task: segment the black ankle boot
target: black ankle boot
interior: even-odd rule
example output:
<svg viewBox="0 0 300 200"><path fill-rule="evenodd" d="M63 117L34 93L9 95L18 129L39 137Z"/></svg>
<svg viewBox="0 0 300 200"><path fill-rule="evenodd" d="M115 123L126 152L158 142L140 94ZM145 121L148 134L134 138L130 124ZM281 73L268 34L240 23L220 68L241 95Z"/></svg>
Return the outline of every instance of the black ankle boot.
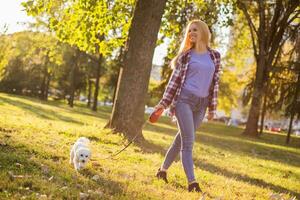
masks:
<svg viewBox="0 0 300 200"><path fill-rule="evenodd" d="M198 192L202 192L202 190L200 188L198 183L196 182L189 184L188 187L188 191L190 192L194 192L194 191Z"/></svg>
<svg viewBox="0 0 300 200"><path fill-rule="evenodd" d="M158 179L162 179L166 182L164 183L168 183L167 177L167 173L165 171L161 171L161 170L159 167L157 174L156 172L156 176Z"/></svg>

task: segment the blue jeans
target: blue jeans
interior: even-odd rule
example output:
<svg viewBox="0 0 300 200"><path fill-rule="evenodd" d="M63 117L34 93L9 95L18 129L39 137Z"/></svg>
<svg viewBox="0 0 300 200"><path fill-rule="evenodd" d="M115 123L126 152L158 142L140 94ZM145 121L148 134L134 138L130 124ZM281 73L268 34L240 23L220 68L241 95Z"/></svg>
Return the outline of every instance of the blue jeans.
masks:
<svg viewBox="0 0 300 200"><path fill-rule="evenodd" d="M208 104L208 97L198 97L192 93L186 90L182 90L176 104L175 109L175 115L177 119L177 125L179 130L175 137L173 142L166 154L162 166L164 169L168 169L180 151L181 160L186 175L189 182L195 181L194 170L194 166L192 157L192 153L196 130L199 126L204 118L205 114Z"/></svg>

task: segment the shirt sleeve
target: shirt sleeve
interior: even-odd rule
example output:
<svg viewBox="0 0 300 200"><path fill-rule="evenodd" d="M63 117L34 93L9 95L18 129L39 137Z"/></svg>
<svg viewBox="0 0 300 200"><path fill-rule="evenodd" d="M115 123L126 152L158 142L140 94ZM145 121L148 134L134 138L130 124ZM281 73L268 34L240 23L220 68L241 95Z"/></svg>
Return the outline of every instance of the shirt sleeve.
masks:
<svg viewBox="0 0 300 200"><path fill-rule="evenodd" d="M219 86L220 73L222 69L221 68L221 62L220 64L221 57L219 52L217 52L215 53L216 63L216 68L213 79L212 85L210 91L209 97L208 112L213 115L213 117L214 119L216 115L217 105Z"/></svg>
<svg viewBox="0 0 300 200"><path fill-rule="evenodd" d="M181 75L180 65L180 61L177 61L176 64L175 68L174 68L168 83L163 95L163 96L159 103L161 105L166 109L171 103L179 86L181 82L181 78L180 73Z"/></svg>

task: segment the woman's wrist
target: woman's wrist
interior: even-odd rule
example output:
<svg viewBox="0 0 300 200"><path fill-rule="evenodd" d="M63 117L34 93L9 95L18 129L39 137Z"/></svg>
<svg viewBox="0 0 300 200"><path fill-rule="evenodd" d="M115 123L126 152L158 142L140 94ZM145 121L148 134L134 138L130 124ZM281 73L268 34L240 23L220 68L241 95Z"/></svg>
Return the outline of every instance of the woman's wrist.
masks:
<svg viewBox="0 0 300 200"><path fill-rule="evenodd" d="M160 106L164 109L166 109L167 105L161 100L157 105L156 107Z"/></svg>
<svg viewBox="0 0 300 200"><path fill-rule="evenodd" d="M210 120L214 119L215 117L215 112L213 111L209 111L208 114L207 118Z"/></svg>

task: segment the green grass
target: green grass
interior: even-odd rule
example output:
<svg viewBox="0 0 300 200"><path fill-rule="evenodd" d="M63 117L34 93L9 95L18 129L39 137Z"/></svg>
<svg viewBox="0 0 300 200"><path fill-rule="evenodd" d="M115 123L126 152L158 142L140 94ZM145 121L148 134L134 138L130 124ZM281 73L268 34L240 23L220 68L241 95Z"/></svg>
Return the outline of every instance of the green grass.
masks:
<svg viewBox="0 0 300 200"><path fill-rule="evenodd" d="M186 192L187 182L179 157L168 170L169 184L165 184L161 181L156 179L155 174L163 159L164 155L177 131L176 126L167 118L163 118L155 125L147 124L143 132L147 142L137 145L132 145L114 159L106 160L101 160L121 148L127 141L119 134L114 134L109 130L102 128L108 120L110 113L110 108L101 108L96 114L83 106L77 106L73 109L60 102L42 102L35 99L0 93L0 199L78 199L81 193L89 194L89 199L181 199L199 199L202 195ZM255 139L241 136L242 128L234 127L228 127L220 123L212 122L210 123L203 123L197 133L194 149L195 173L202 189L205 193L205 199L245 199L270 199L270 195L280 195L284 199L289 199L296 196L300 200L300 138L292 136L290 146L285 145L285 135L266 132L260 139ZM76 173L69 163L69 151L72 144L79 136L85 136L91 139L92 156L94 160L80 173ZM97 181L91 178L98 174Z"/></svg>

